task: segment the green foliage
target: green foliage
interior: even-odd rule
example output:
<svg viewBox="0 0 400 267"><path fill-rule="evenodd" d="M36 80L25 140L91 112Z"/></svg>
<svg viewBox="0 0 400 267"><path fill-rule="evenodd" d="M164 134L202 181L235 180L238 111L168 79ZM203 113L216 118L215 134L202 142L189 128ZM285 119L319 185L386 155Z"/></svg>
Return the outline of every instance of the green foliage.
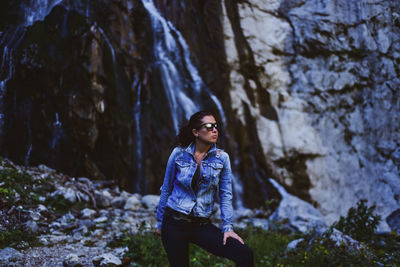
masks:
<svg viewBox="0 0 400 267"><path fill-rule="evenodd" d="M347 266L399 266L400 258L400 237L394 232L389 235L378 236L370 233L374 237L369 236L370 243L364 244L360 250L350 249L344 244L338 246L329 237L332 231L332 227L321 235L314 232L305 234L289 232L283 228L277 228L267 231L261 228L249 225L245 228L235 230L248 246L253 249L255 266L263 267L268 266L308 266L312 267ZM132 266L168 266L168 261L160 237L156 235L152 229L145 231L144 224L139 227L138 235L126 235L110 242L108 246L119 247L127 246L129 250L126 256L130 257L132 261ZM218 257L193 244L189 244L190 266L226 266L234 266L233 262L224 258ZM357 208L346 217L342 219L346 229L353 229L345 223L354 224L354 216L361 216L362 220L359 225L368 229L375 228L379 218L373 214L374 207L366 208L363 202L359 202ZM294 249L286 250L288 243L299 238L305 239Z"/></svg>
<svg viewBox="0 0 400 267"><path fill-rule="evenodd" d="M60 214L64 214L68 212L71 208L71 206L70 202L61 195L54 195L56 196L51 196L47 197L45 202L46 206L48 206L52 207L55 211L56 212Z"/></svg>
<svg viewBox="0 0 400 267"><path fill-rule="evenodd" d="M22 241L27 242L29 246L38 245L39 243L37 237L20 229L16 229L14 230L0 231L0 249L2 249L6 247L14 247L21 243Z"/></svg>
<svg viewBox="0 0 400 267"><path fill-rule="evenodd" d="M168 266L168 261L164 250L162 245L161 238L155 235L155 233L153 232L146 231L144 223L142 223L139 228L137 235L129 235L123 236L112 241L108 243L108 246L113 247L123 247L127 246L129 250L125 256L128 257L139 266L146 266L150 267L159 266Z"/></svg>
<svg viewBox="0 0 400 267"><path fill-rule="evenodd" d="M380 215L374 215L375 205L368 207L365 204L366 200L362 198L357 204L356 208L353 207L349 209L346 217L341 216L338 222L333 223L333 227L339 230L355 239L359 241L369 242L373 239L375 231L381 219Z"/></svg>
<svg viewBox="0 0 400 267"><path fill-rule="evenodd" d="M40 179L34 180L28 173L24 172L18 170L13 168L6 167L0 170L0 196L3 201L3 203L6 202L10 205L17 204L14 202L19 201L19 204L23 204L25 203L32 204L39 203L39 194L43 192L49 191L49 187L48 183L44 183L44 179Z"/></svg>

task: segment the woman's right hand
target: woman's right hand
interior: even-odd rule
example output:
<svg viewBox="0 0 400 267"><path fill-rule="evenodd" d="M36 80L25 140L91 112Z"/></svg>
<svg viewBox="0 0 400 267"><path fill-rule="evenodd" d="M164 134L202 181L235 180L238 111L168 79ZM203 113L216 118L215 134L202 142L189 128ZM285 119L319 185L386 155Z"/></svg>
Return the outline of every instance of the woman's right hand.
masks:
<svg viewBox="0 0 400 267"><path fill-rule="evenodd" d="M157 228L156 233L157 235L161 236L161 229Z"/></svg>

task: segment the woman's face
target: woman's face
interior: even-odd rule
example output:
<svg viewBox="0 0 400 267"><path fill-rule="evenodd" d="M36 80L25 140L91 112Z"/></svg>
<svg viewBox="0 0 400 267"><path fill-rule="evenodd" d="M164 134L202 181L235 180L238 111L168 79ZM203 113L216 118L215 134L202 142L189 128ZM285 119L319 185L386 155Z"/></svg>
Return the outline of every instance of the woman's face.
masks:
<svg viewBox="0 0 400 267"><path fill-rule="evenodd" d="M211 115L207 115L202 118L202 126L196 130L193 130L193 133L199 140L204 142L210 144L216 143L218 138L218 132L217 128L213 127L207 129L206 125L204 124L210 123L214 125L216 122L215 118Z"/></svg>

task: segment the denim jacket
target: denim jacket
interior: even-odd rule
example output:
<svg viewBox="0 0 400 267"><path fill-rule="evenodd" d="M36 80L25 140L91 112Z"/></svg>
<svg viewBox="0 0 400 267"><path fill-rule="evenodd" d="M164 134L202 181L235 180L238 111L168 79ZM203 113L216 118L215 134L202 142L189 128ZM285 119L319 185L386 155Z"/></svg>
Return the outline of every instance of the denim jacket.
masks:
<svg viewBox="0 0 400 267"><path fill-rule="evenodd" d="M218 192L220 201L220 205L222 224L222 232L233 231L232 182L232 175L229 155L221 149L217 149L215 144L212 145L201 163L197 194L193 190L191 186L191 182L197 167L197 163L194 157L195 144L193 142L185 148L175 147L168 160L163 184L160 189L161 193L159 204L157 210L157 227L161 230L162 221L166 205L182 213L189 214L193 207L193 212L195 216L206 217L210 217L213 210L215 193Z"/></svg>

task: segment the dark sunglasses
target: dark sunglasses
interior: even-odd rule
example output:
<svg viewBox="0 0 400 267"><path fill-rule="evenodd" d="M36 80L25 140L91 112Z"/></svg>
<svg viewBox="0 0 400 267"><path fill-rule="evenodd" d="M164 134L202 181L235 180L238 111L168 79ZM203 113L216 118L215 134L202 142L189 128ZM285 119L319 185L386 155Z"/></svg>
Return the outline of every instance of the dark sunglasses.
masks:
<svg viewBox="0 0 400 267"><path fill-rule="evenodd" d="M217 123L205 123L199 126L201 127L197 128L199 129L204 126L207 130L208 131L212 131L213 129L214 128L218 130Z"/></svg>

